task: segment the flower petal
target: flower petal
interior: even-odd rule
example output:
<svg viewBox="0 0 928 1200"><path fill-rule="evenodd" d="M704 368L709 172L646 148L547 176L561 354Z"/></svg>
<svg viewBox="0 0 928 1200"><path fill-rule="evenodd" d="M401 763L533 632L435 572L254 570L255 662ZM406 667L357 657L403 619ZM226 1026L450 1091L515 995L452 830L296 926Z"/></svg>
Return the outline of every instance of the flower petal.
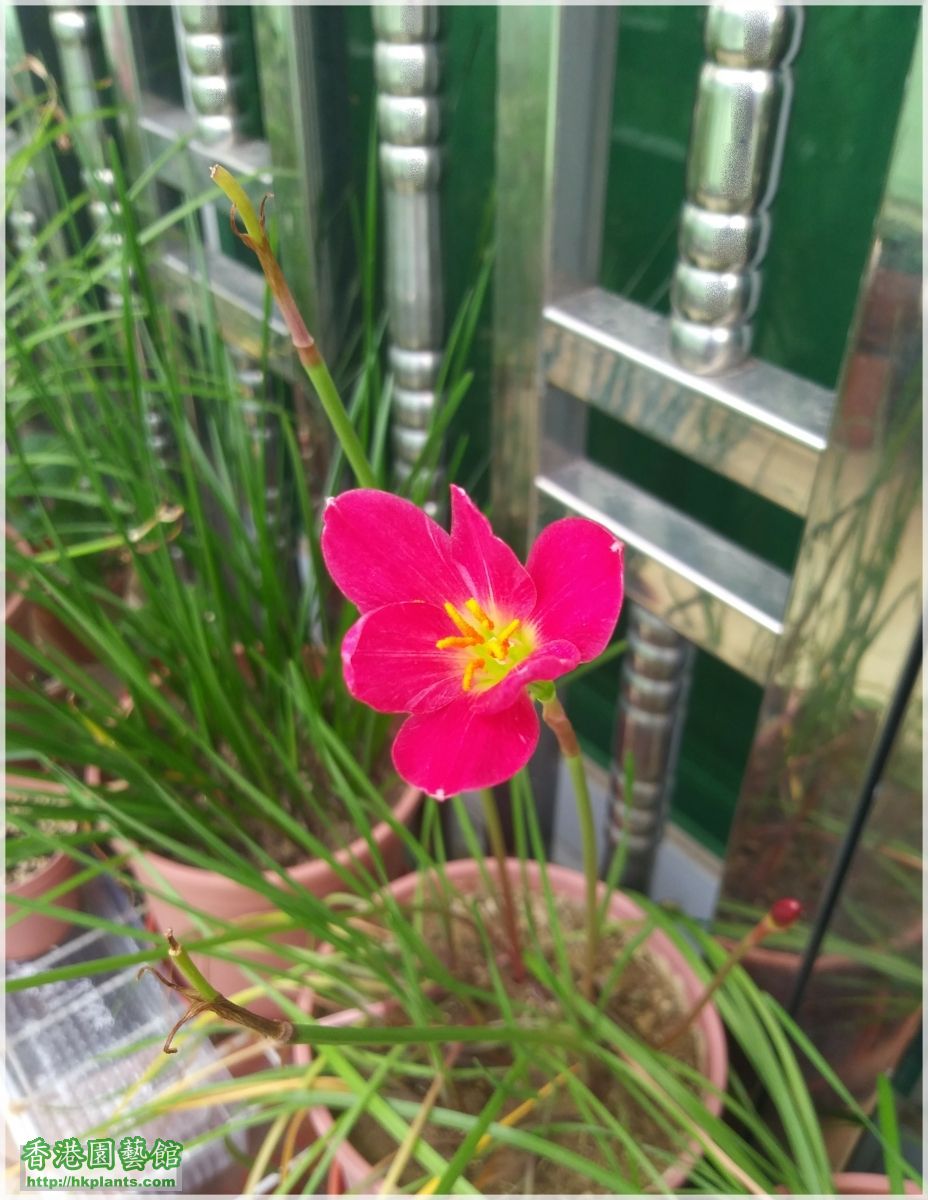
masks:
<svg viewBox="0 0 928 1200"><path fill-rule="evenodd" d="M402 778L441 800L464 791L494 786L509 779L527 763L535 748L539 733L539 722L531 701L522 693L511 707L491 716L478 711L467 694L439 711L411 716L402 726L393 745L393 762Z"/></svg>
<svg viewBox="0 0 928 1200"><path fill-rule="evenodd" d="M355 698L382 712L426 712L445 706L462 694L463 653L452 649L438 650L436 641L456 633L446 613L433 605L420 602L408 602L388 605L364 614L348 631L341 646L346 686Z"/></svg>
<svg viewBox="0 0 928 1200"><path fill-rule="evenodd" d="M453 557L467 584L470 593L488 611L492 608L508 619L525 616L532 611L536 597L534 584L529 574L510 547L493 533L489 522L460 487L451 485L451 536Z"/></svg>
<svg viewBox="0 0 928 1200"><path fill-rule="evenodd" d="M582 661L592 660L606 647L615 627L622 604L624 547L606 528L583 518L564 518L546 527L532 546L527 565L537 590L537 602L531 620L544 642L564 639L577 647Z"/></svg>
<svg viewBox="0 0 928 1200"><path fill-rule="evenodd" d="M510 671L508 675L496 685L483 691L476 687L473 694L474 704L478 711L485 713L496 713L512 704L528 684L540 680L552 680L573 669L580 662L580 653L574 645L564 640L544 644L521 663Z"/></svg>
<svg viewBox="0 0 928 1200"><path fill-rule="evenodd" d="M450 536L434 521L408 500L374 489L356 489L342 493L327 504L324 514L321 544L324 561L337 586L363 612L402 601L426 601L441 607L445 601L460 605L468 596L459 571L453 565Z"/></svg>

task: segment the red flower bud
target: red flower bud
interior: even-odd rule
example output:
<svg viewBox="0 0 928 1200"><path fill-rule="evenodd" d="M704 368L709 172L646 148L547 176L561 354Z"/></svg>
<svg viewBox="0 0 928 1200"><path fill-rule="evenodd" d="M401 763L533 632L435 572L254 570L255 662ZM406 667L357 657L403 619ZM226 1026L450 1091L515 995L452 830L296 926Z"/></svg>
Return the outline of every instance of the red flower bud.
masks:
<svg viewBox="0 0 928 1200"><path fill-rule="evenodd" d="M782 898L774 903L771 907L769 914L771 920L780 929L786 928L793 924L800 916L802 912L802 904L794 898Z"/></svg>

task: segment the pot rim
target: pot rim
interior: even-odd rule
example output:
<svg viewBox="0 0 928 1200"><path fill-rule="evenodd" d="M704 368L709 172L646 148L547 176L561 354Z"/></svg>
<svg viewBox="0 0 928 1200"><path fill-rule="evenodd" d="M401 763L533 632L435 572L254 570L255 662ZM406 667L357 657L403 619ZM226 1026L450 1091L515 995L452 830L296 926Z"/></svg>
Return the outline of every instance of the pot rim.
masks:
<svg viewBox="0 0 928 1200"><path fill-rule="evenodd" d="M13 772L4 772L4 794L8 793L11 788L55 795L67 795L67 789L64 784L49 778L23 775ZM75 863L65 851L57 850L52 852L46 863L41 869L15 885L7 885L6 890L9 895L29 895L25 892L19 890L32 885L33 881L40 880L49 873L59 870L63 863Z"/></svg>
<svg viewBox="0 0 928 1200"><path fill-rule="evenodd" d="M63 851L57 850L52 852L41 868L17 883L6 886L6 895L11 896L20 896L27 899L33 898L33 893L39 889L39 885L44 885L49 876L58 874L63 868L67 867L73 870L76 865L73 859Z"/></svg>
<svg viewBox="0 0 928 1200"><path fill-rule="evenodd" d="M161 870L166 866L172 875L194 886L206 876L220 874L213 870L181 862L159 852L122 838L114 837L114 844L134 845L140 854L151 861ZM393 808L394 816L398 823L405 825L414 813L423 796L421 790L407 784ZM360 858L368 851L368 841L360 835L348 845L335 853L334 858L342 867L350 867L353 860ZM312 872L322 859L309 857L284 870L299 882L303 882L303 876ZM378 844L393 828L383 819L372 826L371 837ZM270 869L261 873L270 884L280 879L278 873Z"/></svg>
<svg viewBox="0 0 928 1200"><path fill-rule="evenodd" d="M833 1180L838 1194L847 1195L890 1195L888 1176L872 1172L849 1172L843 1171L834 1173ZM904 1181L905 1194L918 1195L922 1194L915 1183L909 1179Z"/></svg>
<svg viewBox="0 0 928 1200"><path fill-rule="evenodd" d="M798 963L803 957L801 952L762 946L758 946L751 949L745 957L745 962L775 970L795 971ZM838 953L830 953L817 956L812 968L814 974L836 972L851 969L861 969L861 965L852 956ZM906 931L905 940L920 943L922 939L923 921L919 916ZM721 944L735 946L735 939L719 938Z"/></svg>

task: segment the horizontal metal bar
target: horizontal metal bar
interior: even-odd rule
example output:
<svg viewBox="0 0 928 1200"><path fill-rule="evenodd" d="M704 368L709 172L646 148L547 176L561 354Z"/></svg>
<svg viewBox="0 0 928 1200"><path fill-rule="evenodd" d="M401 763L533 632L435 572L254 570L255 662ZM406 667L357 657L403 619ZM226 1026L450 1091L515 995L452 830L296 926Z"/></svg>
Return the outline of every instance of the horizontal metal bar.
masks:
<svg viewBox="0 0 928 1200"><path fill-rule="evenodd" d="M653 497L583 458L577 458L536 479L542 518L547 521L566 515L579 515L602 523L626 545L626 595L696 644L760 684L766 682L776 642L782 629L790 578L786 574Z"/></svg>
<svg viewBox="0 0 928 1200"><path fill-rule="evenodd" d="M638 430L800 516L806 513L817 464L826 444L834 400L834 393L757 359L722 377L705 378L680 367L670 355L669 320L595 287L560 300L545 307L544 358L547 381Z"/></svg>
<svg viewBox="0 0 928 1200"><path fill-rule="evenodd" d="M264 324L265 281L262 275L221 254L204 251L209 283L221 333L226 342L243 350L258 360L261 356ZM202 313L202 277L192 257L178 244L170 244L153 264L152 270L163 289L161 294L175 309L198 319ZM290 381L303 377L297 368L285 324L275 308L271 310L270 321L269 368Z"/></svg>
<svg viewBox="0 0 928 1200"><path fill-rule="evenodd" d="M247 177L259 174L267 185L271 184L269 147L265 141L256 139L227 139L220 144L209 145L196 138L196 119L182 108L145 93L141 102L138 125L146 161L153 162L184 137L192 138L184 152L170 156L158 171L158 179L186 193L193 185L197 190L209 187L208 168L218 160L234 174Z"/></svg>

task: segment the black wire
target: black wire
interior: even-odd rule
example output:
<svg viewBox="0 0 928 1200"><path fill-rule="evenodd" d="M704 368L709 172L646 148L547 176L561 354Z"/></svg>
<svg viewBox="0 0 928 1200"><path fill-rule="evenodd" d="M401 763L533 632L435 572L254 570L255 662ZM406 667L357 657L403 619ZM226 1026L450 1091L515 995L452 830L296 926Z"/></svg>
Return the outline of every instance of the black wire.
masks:
<svg viewBox="0 0 928 1200"><path fill-rule="evenodd" d="M825 936L834 914L845 881L874 803L875 795L921 667L923 630L920 620L866 771L852 819L842 841L820 904L788 1007L790 1015L795 1017L803 1000L806 987Z"/></svg>

